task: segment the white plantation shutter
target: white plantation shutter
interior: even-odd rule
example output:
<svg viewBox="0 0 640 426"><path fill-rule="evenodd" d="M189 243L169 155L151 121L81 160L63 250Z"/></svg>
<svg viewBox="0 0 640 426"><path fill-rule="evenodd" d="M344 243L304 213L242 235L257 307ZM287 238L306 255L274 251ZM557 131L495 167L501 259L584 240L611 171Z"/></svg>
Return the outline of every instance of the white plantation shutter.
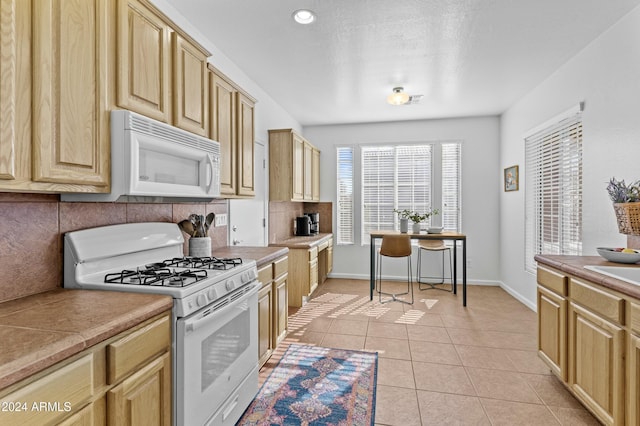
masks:
<svg viewBox="0 0 640 426"><path fill-rule="evenodd" d="M337 223L336 244L354 244L354 222L353 224L354 212L353 181L353 147L337 147L337 194L338 202L337 213L338 211Z"/></svg>
<svg viewBox="0 0 640 426"><path fill-rule="evenodd" d="M440 213L442 218L442 225L445 231L460 232L461 228L460 200L461 200L461 143L442 143L442 208Z"/></svg>
<svg viewBox="0 0 640 426"><path fill-rule="evenodd" d="M397 171L396 175L395 208L399 210L407 209L413 211L424 212L431 208L432 202L431 184L432 182L432 145L417 145L413 146L396 146L396 167ZM398 218L395 214L393 218Z"/></svg>
<svg viewBox="0 0 640 426"><path fill-rule="evenodd" d="M534 132L525 138L525 163L526 168L525 195L525 223L526 227L525 242L525 269L533 273L536 269L535 254L581 255L582 251L582 125L580 109L575 109L564 114L557 122L550 124L543 129Z"/></svg>

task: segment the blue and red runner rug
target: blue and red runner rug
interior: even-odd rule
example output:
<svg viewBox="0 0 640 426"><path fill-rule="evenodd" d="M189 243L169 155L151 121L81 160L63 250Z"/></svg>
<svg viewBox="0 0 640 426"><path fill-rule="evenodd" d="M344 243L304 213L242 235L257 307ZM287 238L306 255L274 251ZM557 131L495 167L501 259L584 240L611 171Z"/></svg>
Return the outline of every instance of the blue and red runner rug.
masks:
<svg viewBox="0 0 640 426"><path fill-rule="evenodd" d="M237 424L262 426L271 425L352 426L356 425L369 426L374 425L377 364L377 353L327 348L292 344L287 350Z"/></svg>

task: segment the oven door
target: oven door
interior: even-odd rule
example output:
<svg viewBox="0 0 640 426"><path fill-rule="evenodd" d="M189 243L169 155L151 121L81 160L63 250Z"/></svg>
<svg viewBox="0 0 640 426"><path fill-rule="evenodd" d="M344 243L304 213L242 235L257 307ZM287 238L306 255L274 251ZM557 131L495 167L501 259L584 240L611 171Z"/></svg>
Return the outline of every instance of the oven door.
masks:
<svg viewBox="0 0 640 426"><path fill-rule="evenodd" d="M258 358L257 336L258 320L258 298L259 282L255 281L235 292L186 318L178 318L176 326L176 419L178 425L203 425L221 407L223 403L253 370L257 370ZM258 390L257 383L249 400L250 401ZM240 414L244 411L245 407L240 410Z"/></svg>

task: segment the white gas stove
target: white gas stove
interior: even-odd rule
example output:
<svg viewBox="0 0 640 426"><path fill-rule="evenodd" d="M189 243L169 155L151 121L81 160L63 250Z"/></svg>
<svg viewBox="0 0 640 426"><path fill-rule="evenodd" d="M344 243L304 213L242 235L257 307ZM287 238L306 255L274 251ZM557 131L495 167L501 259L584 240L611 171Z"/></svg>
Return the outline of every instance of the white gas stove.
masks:
<svg viewBox="0 0 640 426"><path fill-rule="evenodd" d="M101 227L66 233L64 241L64 288L73 288L163 294L173 296L173 363L174 425L219 425L234 424L258 390L258 375L257 320L259 283L255 261L241 258L187 257L183 255L184 237L178 226L172 223L134 223Z"/></svg>

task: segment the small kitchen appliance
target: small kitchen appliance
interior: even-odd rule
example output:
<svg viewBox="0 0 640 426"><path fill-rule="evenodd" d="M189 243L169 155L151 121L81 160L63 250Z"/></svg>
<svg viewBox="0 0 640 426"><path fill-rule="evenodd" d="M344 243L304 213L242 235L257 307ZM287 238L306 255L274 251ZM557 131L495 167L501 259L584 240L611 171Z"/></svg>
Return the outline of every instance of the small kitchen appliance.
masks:
<svg viewBox="0 0 640 426"><path fill-rule="evenodd" d="M305 215L309 217L310 221L310 233L313 234L318 234L319 232L319 213L305 213Z"/></svg>
<svg viewBox="0 0 640 426"><path fill-rule="evenodd" d="M61 195L62 201L105 201L162 202L209 201L220 196L220 143L130 111L122 110L115 110L110 112L111 152L111 194L90 194L70 193Z"/></svg>
<svg viewBox="0 0 640 426"><path fill-rule="evenodd" d="M296 217L296 225L295 236L311 236L311 220L307 215L302 216Z"/></svg>
<svg viewBox="0 0 640 426"><path fill-rule="evenodd" d="M64 288L72 288L165 294L173 297L172 333L173 385L173 425L234 425L258 391L258 291L261 286L257 279L256 261L238 258L183 257L183 235L178 226L172 223L132 223L81 230L67 233L64 239Z"/></svg>

